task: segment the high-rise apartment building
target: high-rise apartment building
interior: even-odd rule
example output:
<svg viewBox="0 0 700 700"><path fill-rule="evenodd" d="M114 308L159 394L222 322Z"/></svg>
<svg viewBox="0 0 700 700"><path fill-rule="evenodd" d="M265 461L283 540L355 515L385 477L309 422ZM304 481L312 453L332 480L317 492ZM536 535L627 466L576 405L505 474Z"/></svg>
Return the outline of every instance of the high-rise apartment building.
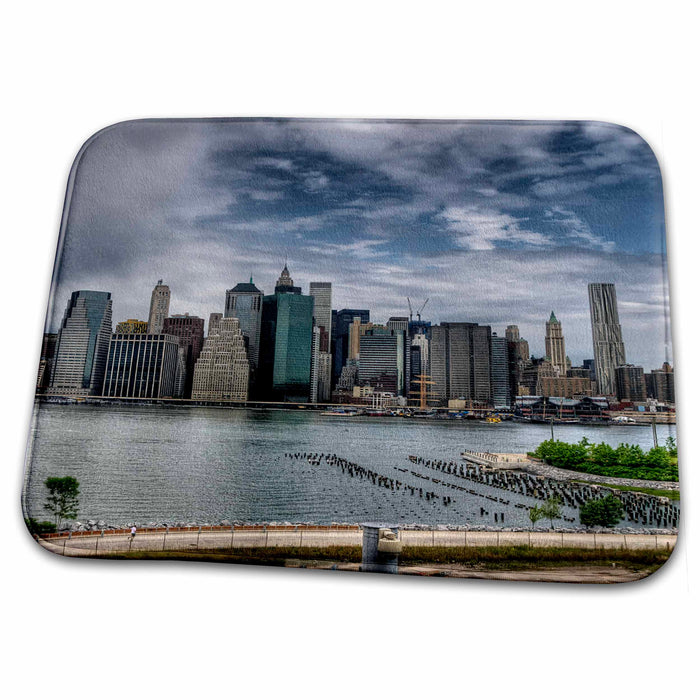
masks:
<svg viewBox="0 0 700 700"><path fill-rule="evenodd" d="M184 352L185 372L183 398L191 398L194 368L202 348L204 340L204 320L198 317L185 314L166 318L163 323L163 332L177 337Z"/></svg>
<svg viewBox="0 0 700 700"><path fill-rule="evenodd" d="M111 338L102 391L103 396L126 398L157 398L172 397L176 395L175 383L178 367L179 341L175 336L164 334L128 333L114 333Z"/></svg>
<svg viewBox="0 0 700 700"><path fill-rule="evenodd" d="M99 393L102 389L107 358L112 331L112 306L111 293L85 290L72 292L63 318L56 342L55 356L50 385L49 393L56 395L67 395L84 396Z"/></svg>
<svg viewBox="0 0 700 700"><path fill-rule="evenodd" d="M616 380L615 371L617 367L626 364L625 351L619 319L615 285L611 283L589 283L588 288L596 376L598 392L603 395L616 395Z"/></svg>
<svg viewBox="0 0 700 700"><path fill-rule="evenodd" d="M162 283L164 281L159 279L152 293L149 313L148 328L148 333L153 334L162 334L163 324L169 314L170 300L170 288Z"/></svg>
<svg viewBox="0 0 700 700"><path fill-rule="evenodd" d="M645 380L648 396L664 404L675 404L675 392L674 371L671 365L666 361L660 369L652 370L651 373L645 375Z"/></svg>
<svg viewBox="0 0 700 700"><path fill-rule="evenodd" d="M616 368L615 372L616 378L617 396L620 401L637 402L645 401L647 397L646 386L644 375L644 371L642 367L629 364L625 364Z"/></svg>
<svg viewBox="0 0 700 700"><path fill-rule="evenodd" d="M208 401L227 400L244 402L248 400L248 394L250 366L245 346L245 342L238 318L228 317L220 320L210 331L195 366L192 390L192 399Z"/></svg>
<svg viewBox="0 0 700 700"><path fill-rule="evenodd" d="M259 360L260 344L260 332L262 313L263 292L256 287L251 276L249 283L240 283L226 292L225 313L226 318L234 317L239 319L241 331L247 340L248 356L253 371L257 368Z"/></svg>
<svg viewBox="0 0 700 700"><path fill-rule="evenodd" d="M545 346L546 357L549 357L554 368L559 372L559 376L565 377L567 370L567 358L565 348L565 342L563 334L561 322L558 321L553 311L549 319L546 323Z"/></svg>

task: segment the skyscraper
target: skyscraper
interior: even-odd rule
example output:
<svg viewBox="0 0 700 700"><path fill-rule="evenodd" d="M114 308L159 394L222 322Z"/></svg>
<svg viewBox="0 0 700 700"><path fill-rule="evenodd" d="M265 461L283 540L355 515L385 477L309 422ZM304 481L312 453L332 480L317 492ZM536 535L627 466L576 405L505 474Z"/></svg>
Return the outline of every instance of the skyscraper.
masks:
<svg viewBox="0 0 700 700"><path fill-rule="evenodd" d="M245 341L237 317L222 318L210 331L195 366L192 393L192 400L221 400L248 401L249 363L245 347Z"/></svg>
<svg viewBox="0 0 700 700"><path fill-rule="evenodd" d="M641 402L646 400L647 396L644 372L642 367L629 364L618 366L615 371L617 388L617 396L620 401Z"/></svg>
<svg viewBox="0 0 700 700"><path fill-rule="evenodd" d="M251 276L249 283L240 283L226 292L225 313L226 318L234 317L239 319L241 331L247 339L248 354L251 366L254 370L258 366L260 346L260 330L262 311L263 292L256 287Z"/></svg>
<svg viewBox="0 0 700 700"><path fill-rule="evenodd" d="M518 325L512 324L507 326L505 333L506 341L513 343L517 343L520 339L520 334Z"/></svg>
<svg viewBox="0 0 700 700"><path fill-rule="evenodd" d="M314 324L312 328L311 370L310 379L310 403L318 403L319 364L319 360L320 332L320 328Z"/></svg>
<svg viewBox="0 0 700 700"><path fill-rule="evenodd" d="M615 372L616 368L626 363L624 346L618 312L615 285L610 283L589 283L588 288L595 366L595 372L599 394L605 395L616 395L617 391Z"/></svg>
<svg viewBox="0 0 700 700"><path fill-rule="evenodd" d="M494 332L491 337L491 360L490 364L492 393L492 400L494 408L507 408L511 406L508 367L508 340L504 337L499 337Z"/></svg>
<svg viewBox="0 0 700 700"><path fill-rule="evenodd" d="M185 373L183 393L184 398L191 398L193 378L195 365L199 357L204 340L204 320L198 317L185 314L166 318L163 323L163 333L178 337L180 346L184 350Z"/></svg>
<svg viewBox="0 0 700 700"><path fill-rule="evenodd" d="M549 357L554 368L559 372L559 376L565 377L567 369L567 359L565 349L565 344L561 322L558 321L553 311L549 319L546 323L545 348L546 356Z"/></svg>
<svg viewBox="0 0 700 700"><path fill-rule="evenodd" d="M294 294L301 294L301 287L295 287L293 280L291 277L286 262L285 265L280 276L277 281L275 288L275 294L279 293Z"/></svg>
<svg viewBox="0 0 700 700"><path fill-rule="evenodd" d="M348 327L348 344L347 361L358 360L360 351L360 338L369 330L375 328L383 328L383 326L369 322L362 322L361 317L356 316Z"/></svg>
<svg viewBox="0 0 700 700"><path fill-rule="evenodd" d="M479 403L488 403L492 401L491 382L491 328L473 323L459 322L444 322L437 326L431 326L430 355L430 375L434 382L433 389L436 398L444 404L447 400L460 398Z"/></svg>
<svg viewBox="0 0 700 700"><path fill-rule="evenodd" d="M111 293L85 290L72 292L63 318L56 343L55 357L49 393L56 395L71 395L82 396L100 393L102 387L112 329L112 306Z"/></svg>
<svg viewBox="0 0 700 700"><path fill-rule="evenodd" d="M369 385L378 390L400 395L404 393L404 362L405 352L404 345L405 335L403 331L390 329L386 327L375 326L364 333L360 338L360 349L358 363L358 381L360 385Z"/></svg>
<svg viewBox="0 0 700 700"><path fill-rule="evenodd" d="M411 364L411 345L409 341L409 317L390 317L387 323L387 328L398 332L402 332L404 336L404 369L405 377L409 377L411 373L410 362ZM404 396L409 389L408 383L405 380L403 392Z"/></svg>
<svg viewBox="0 0 700 700"><path fill-rule="evenodd" d="M281 401L308 402L310 396L313 324L313 298L296 291L292 284L286 285L277 285L276 289L282 290L274 294L263 297L257 394L264 400ZM286 266L280 279L285 276L291 282Z"/></svg>
<svg viewBox="0 0 700 700"><path fill-rule="evenodd" d="M175 336L164 334L126 333L114 333L110 343L102 394L109 397L156 398L175 396L175 383L178 366L179 341Z"/></svg>
<svg viewBox="0 0 700 700"><path fill-rule="evenodd" d="M207 335L212 335L216 330L219 326L221 321L224 317L222 313L218 312L211 312L209 318L208 327L207 331Z"/></svg>
<svg viewBox="0 0 700 700"><path fill-rule="evenodd" d="M40 361L36 387L38 392L45 391L50 384L51 374L55 357L57 338L57 333L45 333L43 337L40 357Z"/></svg>
<svg viewBox="0 0 700 700"><path fill-rule="evenodd" d="M149 314L148 329L148 333L153 334L161 334L164 321L169 316L170 298L170 290L168 286L163 284L162 278L157 283L152 293Z"/></svg>
<svg viewBox="0 0 700 700"><path fill-rule="evenodd" d="M330 352L330 341L332 326L332 286L331 282L311 282L309 286L309 291L314 300L314 324L323 330L320 337L320 344L319 351L323 353Z"/></svg>
<svg viewBox="0 0 700 700"><path fill-rule="evenodd" d="M337 383L343 368L349 357L349 341L348 330L355 317L359 317L361 323L368 323L370 320L370 312L366 309L341 309L343 310L333 312L334 319L332 335L333 371L333 384Z"/></svg>
<svg viewBox="0 0 700 700"><path fill-rule="evenodd" d="M645 375L645 383L647 387L647 392L649 396L656 399L662 403L666 403L675 404L675 391L674 372L673 367L665 361L661 369L652 370L650 373Z"/></svg>
<svg viewBox="0 0 700 700"><path fill-rule="evenodd" d="M418 333L411 339L410 350L410 378L407 372L407 380L406 385L407 394L412 391L416 390L417 385L414 381L421 375L430 376L430 363L429 342L428 335L424 333Z"/></svg>

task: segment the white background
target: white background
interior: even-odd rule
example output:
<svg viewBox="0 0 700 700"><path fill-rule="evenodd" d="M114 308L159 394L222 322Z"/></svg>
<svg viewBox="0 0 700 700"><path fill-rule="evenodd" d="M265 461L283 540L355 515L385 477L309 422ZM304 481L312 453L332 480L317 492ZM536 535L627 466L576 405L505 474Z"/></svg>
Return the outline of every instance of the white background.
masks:
<svg viewBox="0 0 700 700"><path fill-rule="evenodd" d="M3 11L2 218L2 343L3 431L2 512L5 519L3 591L3 671L0 682L14 696L55 698L370 697L389 692L406 697L659 697L688 697L698 620L697 489L696 398L698 391L697 251L698 151L696 24L683 3L454 3L287 3L122 2L14 3ZM19 506L23 459L59 220L69 167L82 142L100 127L131 117L238 116L303 116L600 119L629 125L649 141L661 162L666 194L684 498L681 541L670 563L654 577L636 584L605 587L403 579L206 565L65 561L42 552L23 530Z"/></svg>

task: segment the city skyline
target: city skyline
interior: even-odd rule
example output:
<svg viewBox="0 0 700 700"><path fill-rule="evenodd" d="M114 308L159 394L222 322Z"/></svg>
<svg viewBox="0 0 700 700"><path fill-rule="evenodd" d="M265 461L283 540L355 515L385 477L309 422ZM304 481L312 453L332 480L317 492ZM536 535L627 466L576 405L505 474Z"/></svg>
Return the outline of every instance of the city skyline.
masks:
<svg viewBox="0 0 700 700"><path fill-rule="evenodd" d="M408 315L407 295L417 302L430 298L422 317L433 322L466 321L492 326L501 336L508 324L517 324L533 355L544 355L544 325L553 309L566 328L567 353L576 365L593 356L586 285L593 280L617 284L620 318L630 361L652 368L672 359L668 328L662 195L658 167L648 147L635 133L607 124L405 123L397 122L229 121L221 122L131 122L103 132L85 151L78 168L48 331L57 329L65 298L75 289L102 289L113 292L115 320L147 317L149 295L159 277L171 288L171 312L206 317L224 310L225 290L250 279L266 294L271 294L286 256L294 281L307 293L311 281L328 280L333 283L333 308L370 308L373 322Z"/></svg>

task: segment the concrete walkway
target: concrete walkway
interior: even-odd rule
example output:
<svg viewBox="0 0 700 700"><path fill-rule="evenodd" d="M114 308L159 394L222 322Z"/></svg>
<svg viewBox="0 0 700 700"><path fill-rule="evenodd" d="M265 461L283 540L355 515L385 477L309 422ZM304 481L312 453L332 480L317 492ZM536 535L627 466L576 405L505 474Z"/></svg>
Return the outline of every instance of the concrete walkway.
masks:
<svg viewBox="0 0 700 700"><path fill-rule="evenodd" d="M83 533L69 537L65 535L37 539L41 546L55 553L78 557L103 556L121 552L224 550L235 548L270 547L305 547L360 546L362 542L362 531L358 529L311 529L241 529L230 530L173 532L169 531L137 533L134 538L124 533ZM399 536L405 546L466 547L502 546L569 547L593 549L657 549L672 550L676 543L677 535L661 535L592 533L448 531L439 530L416 531L402 530Z"/></svg>

